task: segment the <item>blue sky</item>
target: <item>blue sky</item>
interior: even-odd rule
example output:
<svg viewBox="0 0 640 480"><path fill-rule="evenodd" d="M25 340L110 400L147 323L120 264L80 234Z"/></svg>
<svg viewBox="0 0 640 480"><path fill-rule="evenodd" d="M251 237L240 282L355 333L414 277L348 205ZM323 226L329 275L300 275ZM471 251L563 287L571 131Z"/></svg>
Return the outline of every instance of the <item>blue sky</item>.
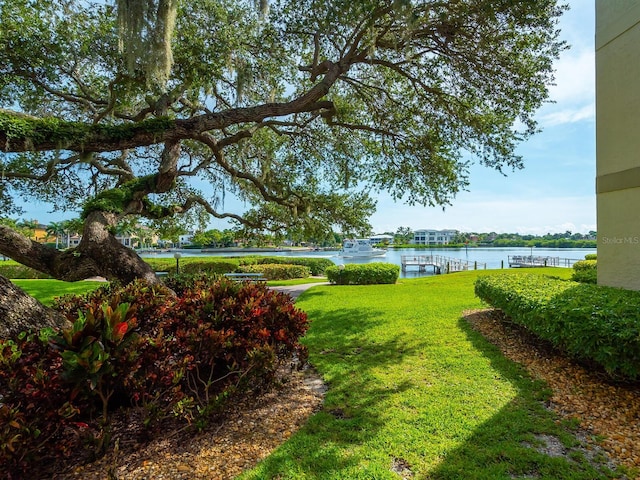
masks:
<svg viewBox="0 0 640 480"><path fill-rule="evenodd" d="M556 85L550 88L551 98L555 103L543 106L536 117L543 131L520 146L518 152L524 159L525 168L504 176L485 167L475 166L471 169L469 191L460 193L450 206L443 213L442 208L411 207L395 204L387 198L380 197L377 213L370 218L375 232L396 231L399 226L442 229L451 228L467 232L514 232L532 234L569 231L585 233L596 229L595 162L595 56L594 49L595 9L593 0L573 0L568 2L571 8L560 20L561 37L571 45L556 63Z"/></svg>
<svg viewBox="0 0 640 480"><path fill-rule="evenodd" d="M551 98L555 103L546 105L539 111L537 118L543 131L521 145L518 152L524 158L525 168L502 176L499 172L475 165L471 168L469 192L461 192L448 208L413 206L395 203L386 195L379 195L377 212L370 219L374 232L396 231L398 227L452 229L468 232L516 232L526 234L572 231L585 233L596 229L595 164L595 71L594 35L595 11L593 0L569 0L570 9L560 20L561 37L572 47L563 53L556 64L556 85L550 87ZM50 213L49 205L31 204L25 206L26 213L21 218L36 219L43 223L74 217L76 213ZM228 228L226 222L213 220L211 228Z"/></svg>

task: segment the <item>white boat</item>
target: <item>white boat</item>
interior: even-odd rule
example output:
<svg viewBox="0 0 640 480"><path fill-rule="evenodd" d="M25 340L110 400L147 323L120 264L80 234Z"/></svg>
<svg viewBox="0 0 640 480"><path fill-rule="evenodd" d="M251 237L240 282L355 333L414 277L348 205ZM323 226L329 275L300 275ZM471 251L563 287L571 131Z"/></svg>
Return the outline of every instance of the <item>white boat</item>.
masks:
<svg viewBox="0 0 640 480"><path fill-rule="evenodd" d="M370 257L383 256L388 252L383 249L373 248L369 240L367 239L344 239L343 246L340 254L344 257Z"/></svg>

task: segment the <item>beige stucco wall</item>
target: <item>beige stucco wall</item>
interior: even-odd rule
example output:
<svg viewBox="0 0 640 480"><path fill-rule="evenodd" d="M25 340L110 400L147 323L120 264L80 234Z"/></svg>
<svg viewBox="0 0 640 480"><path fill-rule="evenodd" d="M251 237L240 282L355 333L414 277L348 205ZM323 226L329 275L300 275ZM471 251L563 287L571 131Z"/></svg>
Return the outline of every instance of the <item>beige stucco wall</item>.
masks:
<svg viewBox="0 0 640 480"><path fill-rule="evenodd" d="M597 165L598 271L598 284L640 290L640 0L596 0L596 143Z"/></svg>

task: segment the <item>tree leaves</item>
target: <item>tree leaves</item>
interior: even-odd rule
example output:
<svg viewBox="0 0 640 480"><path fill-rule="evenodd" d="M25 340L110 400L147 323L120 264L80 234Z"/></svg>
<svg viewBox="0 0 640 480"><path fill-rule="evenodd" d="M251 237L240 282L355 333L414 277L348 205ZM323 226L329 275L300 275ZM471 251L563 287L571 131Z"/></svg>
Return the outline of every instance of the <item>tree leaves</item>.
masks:
<svg viewBox="0 0 640 480"><path fill-rule="evenodd" d="M163 214L201 208L220 218L232 217L253 229L280 230L315 223L323 228L357 219L358 214L336 215L339 195L360 200L347 208L364 216L372 212L368 191L387 191L394 199L426 205L448 204L468 183L468 159L499 170L522 167L522 160L515 152L518 144L536 131L534 112L547 99L547 85L553 80L552 63L564 47L556 30L556 19L564 10L551 0L535 2L363 0L359 1L282 0L270 2L207 0L196 2L118 0L118 18L111 7L48 0L30 10L26 1L0 3L3 30L0 34L0 105L42 118L34 123L56 127L30 135L34 150L66 148L74 153L55 152L56 160L30 152L3 163L12 167L5 173L17 190L32 191L60 205L78 206L78 190L92 195L162 169L162 144L180 149L174 172L173 206L161 205ZM233 192L247 203L247 212L221 212L223 192ZM8 152L20 143L9 128L0 128L0 140ZM118 54L118 40L136 54L135 64ZM145 73L144 61L164 72L160 77ZM19 177L26 171L49 172L46 178ZM140 54L153 43L163 58ZM363 227L357 221L346 228ZM48 9L50 21L41 20ZM175 12L175 32L170 35Z"/></svg>

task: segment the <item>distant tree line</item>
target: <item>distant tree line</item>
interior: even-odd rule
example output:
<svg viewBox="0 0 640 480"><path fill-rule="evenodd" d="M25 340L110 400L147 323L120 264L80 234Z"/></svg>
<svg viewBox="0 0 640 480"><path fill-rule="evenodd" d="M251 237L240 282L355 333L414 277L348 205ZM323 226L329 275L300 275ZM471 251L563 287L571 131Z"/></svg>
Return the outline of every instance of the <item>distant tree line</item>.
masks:
<svg viewBox="0 0 640 480"><path fill-rule="evenodd" d="M453 247L466 246L523 247L570 248L595 248L597 243L597 231L591 231L587 233L574 233L568 230L563 233L548 233L544 235L520 234L516 233L476 232L459 232L448 245ZM383 232L393 237L393 243L397 245L413 245L414 233L409 227L400 227L394 232Z"/></svg>
<svg viewBox="0 0 640 480"><path fill-rule="evenodd" d="M119 223L114 229L116 235L136 237L139 241L131 246L142 248L169 244L178 245L180 236L191 234L190 245L195 248L217 248L237 246L266 247L270 246L277 247L287 245L331 248L341 245L344 238L355 237L369 237L373 234L329 232L310 236L301 231L293 230L277 235L270 233L261 233L242 228L212 229L195 228L187 223L181 225L171 224L139 224L128 221ZM497 233L459 232L447 246L451 247L476 246L511 247L566 248L596 248L597 231L590 231L585 234L568 231L561 233L548 233L544 235L538 235L511 233ZM46 226L46 233L51 238L55 238L56 248L68 248L70 236L81 234L84 224L80 218L58 222L52 222ZM27 237L32 237L39 223L34 220L19 220L0 217L0 224L8 225L17 230ZM392 243L396 245L414 245L414 231L409 227L400 226L395 232L382 232L393 239ZM154 245L153 238L160 240Z"/></svg>

